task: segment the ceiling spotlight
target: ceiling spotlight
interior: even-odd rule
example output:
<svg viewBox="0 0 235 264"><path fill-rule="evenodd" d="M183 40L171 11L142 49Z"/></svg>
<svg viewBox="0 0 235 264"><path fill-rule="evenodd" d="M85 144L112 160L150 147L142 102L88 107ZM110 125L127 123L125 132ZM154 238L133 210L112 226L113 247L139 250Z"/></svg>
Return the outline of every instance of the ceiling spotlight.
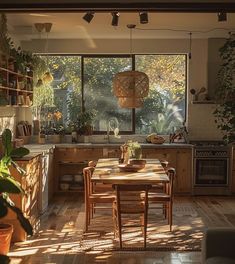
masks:
<svg viewBox="0 0 235 264"><path fill-rule="evenodd" d="M139 13L140 19L140 23L143 24L147 24L148 22L148 13L146 12L141 12Z"/></svg>
<svg viewBox="0 0 235 264"><path fill-rule="evenodd" d="M218 15L218 20L219 22L226 21L227 21L227 13L223 12L220 12L216 15Z"/></svg>
<svg viewBox="0 0 235 264"><path fill-rule="evenodd" d="M83 17L84 20L88 23L90 23L94 16L94 12L87 12Z"/></svg>
<svg viewBox="0 0 235 264"><path fill-rule="evenodd" d="M118 26L119 16L120 16L119 12L112 12L112 18L113 16L112 20L112 24L111 22L112 26Z"/></svg>

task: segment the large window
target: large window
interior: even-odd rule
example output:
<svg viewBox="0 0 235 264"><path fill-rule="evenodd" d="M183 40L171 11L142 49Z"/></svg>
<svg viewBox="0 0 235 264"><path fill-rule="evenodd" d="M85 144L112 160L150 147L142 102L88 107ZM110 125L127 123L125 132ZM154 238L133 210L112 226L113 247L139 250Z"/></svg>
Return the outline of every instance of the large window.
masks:
<svg viewBox="0 0 235 264"><path fill-rule="evenodd" d="M103 57L99 58L95 57L84 57L84 83L85 105L85 109L92 110L90 109L95 109L96 113L94 124L94 131L106 131L108 125L112 122L112 126L118 126L119 130L124 131L132 131L132 111L129 109L123 109L118 106L117 98L113 95L113 91L112 82L114 75L119 72L127 70L131 70L131 58L121 57Z"/></svg>
<svg viewBox="0 0 235 264"><path fill-rule="evenodd" d="M136 133L144 134L153 132L157 132L159 134L169 134L176 128L180 127L185 120L186 94L186 55L135 55L135 66L136 70L143 71L148 75L150 88L149 95L146 99L143 107L136 110Z"/></svg>
<svg viewBox="0 0 235 264"><path fill-rule="evenodd" d="M54 77L51 87L53 91L53 104L43 104L43 109L44 117L48 116L48 112L59 111L62 113L62 120L65 126L76 122L78 114L84 109L87 111L95 111L96 115L93 124L95 133L104 133L107 129L107 125L118 126L120 131L124 133L131 133L146 134L154 132L161 134L169 134L176 128L181 126L185 119L186 97L186 55L160 54L156 55L114 56L80 56L76 55L64 56L49 56L46 58L49 62L49 67ZM115 74L119 72L133 69L144 72L149 76L150 86L149 96L145 99L144 106L139 109L124 109L119 107L117 98L113 94L112 80Z"/></svg>

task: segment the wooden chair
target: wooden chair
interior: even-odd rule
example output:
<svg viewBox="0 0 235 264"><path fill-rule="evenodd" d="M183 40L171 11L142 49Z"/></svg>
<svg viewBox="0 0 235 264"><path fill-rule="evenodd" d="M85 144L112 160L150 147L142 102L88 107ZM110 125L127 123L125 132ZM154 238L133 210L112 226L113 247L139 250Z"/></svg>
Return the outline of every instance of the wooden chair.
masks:
<svg viewBox="0 0 235 264"><path fill-rule="evenodd" d="M115 198L115 196L113 192L94 192L93 187L93 185L91 181L91 177L94 171L94 167L87 167L83 169L84 182L85 200L85 231L88 231L88 227L90 223L91 217L92 219L94 212L95 214L95 209L112 209L112 206L108 207L103 205L97 206L97 204L112 204Z"/></svg>
<svg viewBox="0 0 235 264"><path fill-rule="evenodd" d="M98 192L107 192L107 191L111 192L113 191L112 184L96 183L94 184L93 185L93 192L97 193ZM97 161L94 161L92 160L88 162L88 167L96 167Z"/></svg>
<svg viewBox="0 0 235 264"><path fill-rule="evenodd" d="M161 192L165 192L166 190L166 185L162 183L157 184L153 185L152 186L151 191ZM164 170L167 171L169 162L166 160L160 160L160 162Z"/></svg>
<svg viewBox="0 0 235 264"><path fill-rule="evenodd" d="M148 215L148 192L152 185L128 185L118 184L114 186L116 194L116 198L113 204L113 215L115 238L118 232L120 249L122 249L122 228L133 227L141 227L144 234L144 248L146 248L147 223ZM140 224L126 224L124 225L122 220L122 215L132 215L135 214L140 215L142 218Z"/></svg>
<svg viewBox="0 0 235 264"><path fill-rule="evenodd" d="M168 223L170 227L170 231L172 231L172 219L173 199L173 187L174 179L176 175L176 172L174 168L169 168L168 167L167 172L169 179L170 180L168 184L166 184L166 188L164 192L158 192L160 193L150 191L148 195L149 195L148 198L150 206L150 208L154 208L150 205L158 204L162 204L164 209L165 216L168 220Z"/></svg>

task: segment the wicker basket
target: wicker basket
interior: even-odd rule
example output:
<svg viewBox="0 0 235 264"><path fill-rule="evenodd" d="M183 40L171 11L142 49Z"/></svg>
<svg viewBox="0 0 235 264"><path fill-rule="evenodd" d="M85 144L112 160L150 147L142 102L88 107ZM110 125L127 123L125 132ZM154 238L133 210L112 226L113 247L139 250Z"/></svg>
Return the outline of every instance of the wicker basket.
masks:
<svg viewBox="0 0 235 264"><path fill-rule="evenodd" d="M165 140L163 137L157 136L159 137L155 137L151 139L151 143L156 144L162 144L166 141Z"/></svg>

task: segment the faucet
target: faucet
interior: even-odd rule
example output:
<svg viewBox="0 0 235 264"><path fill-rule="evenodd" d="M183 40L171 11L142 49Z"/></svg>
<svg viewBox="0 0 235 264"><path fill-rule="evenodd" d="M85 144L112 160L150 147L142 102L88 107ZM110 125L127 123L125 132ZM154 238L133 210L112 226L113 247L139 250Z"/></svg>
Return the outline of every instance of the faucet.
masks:
<svg viewBox="0 0 235 264"><path fill-rule="evenodd" d="M107 135L106 137L108 141L109 144L110 142L110 131L113 131L114 132L114 136L117 138L120 138L120 136L118 136L119 130L119 123L117 118L116 117L112 117L110 118L106 121L107 131Z"/></svg>

